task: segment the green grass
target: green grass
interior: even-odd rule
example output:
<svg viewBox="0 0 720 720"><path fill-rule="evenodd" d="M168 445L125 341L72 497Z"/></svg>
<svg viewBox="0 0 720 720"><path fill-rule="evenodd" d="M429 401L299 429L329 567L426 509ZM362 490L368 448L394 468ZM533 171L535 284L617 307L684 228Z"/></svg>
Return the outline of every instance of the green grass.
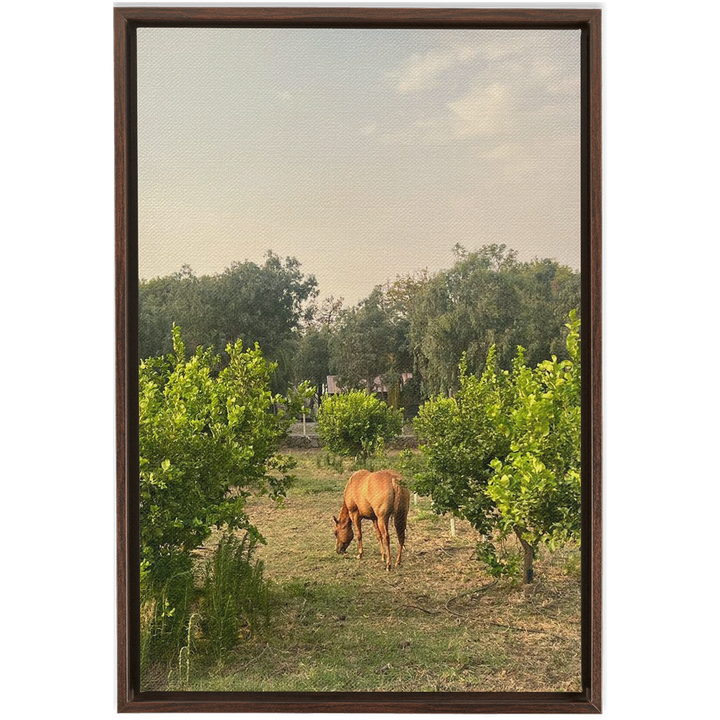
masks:
<svg viewBox="0 0 720 720"><path fill-rule="evenodd" d="M329 464L332 460L326 452L317 450L297 451L291 453L297 462L297 466L293 471L296 480L291 489L290 495L300 495L343 492L347 477L344 470L339 470ZM335 458L338 468L350 467L350 462Z"/></svg>
<svg viewBox="0 0 720 720"><path fill-rule="evenodd" d="M577 548L565 547L554 554L542 553L536 563L536 582L529 593L507 582L492 584L481 563L473 559L477 534L466 522L456 521L456 537L449 536L449 519L432 514L427 498L411 504L403 565L387 573L383 568L371 523L363 523L365 558L357 561L355 541L345 556L335 554L332 517L340 511L344 486L351 471L347 461L342 473L317 461L319 451L298 451L297 481L282 506L257 497L248 504L249 516L268 540L255 554L265 562L265 576L270 582L271 621L268 629L242 641L218 662L195 660L187 685L158 670L148 689L180 689L226 691L580 691L580 579ZM388 468L397 462L397 452L386 457ZM392 530L393 555L398 543Z"/></svg>

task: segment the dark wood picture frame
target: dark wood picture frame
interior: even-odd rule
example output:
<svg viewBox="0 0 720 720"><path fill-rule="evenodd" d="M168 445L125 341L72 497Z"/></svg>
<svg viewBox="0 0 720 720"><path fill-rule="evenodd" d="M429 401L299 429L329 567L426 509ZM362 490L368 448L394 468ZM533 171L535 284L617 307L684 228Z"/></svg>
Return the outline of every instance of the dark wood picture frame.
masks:
<svg viewBox="0 0 720 720"><path fill-rule="evenodd" d="M118 712L350 712L455 713L597 713L601 712L601 419L601 10L595 9L501 9L301 8L181 8L115 7L114 12L115 92L116 337L117 507L117 594ZM138 217L136 103L136 28L137 27L241 27L581 29L581 247L583 336L582 355L582 632L582 693L457 692L453 693L395 692L315 692L301 693L247 692L140 692L140 609L138 397Z"/></svg>

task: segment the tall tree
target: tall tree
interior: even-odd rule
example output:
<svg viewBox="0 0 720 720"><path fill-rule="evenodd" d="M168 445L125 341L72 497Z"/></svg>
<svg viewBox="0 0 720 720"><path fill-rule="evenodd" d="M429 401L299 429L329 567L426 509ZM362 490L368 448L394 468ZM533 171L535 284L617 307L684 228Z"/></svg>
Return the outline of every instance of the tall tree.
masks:
<svg viewBox="0 0 720 720"><path fill-rule="evenodd" d="M302 274L298 260L290 257L283 260L273 253L268 251L264 264L260 265L250 262L234 263L221 274L202 278L200 282L200 295L205 314L203 326L204 342L220 348L240 337L246 344L258 342L266 356L274 359L283 344L293 336L304 316L305 302L317 296L317 283L313 275L306 277Z"/></svg>
<svg viewBox="0 0 720 720"><path fill-rule="evenodd" d="M295 345L295 352L292 363L292 376L295 384L305 381L310 382L315 389L315 402L319 405L322 399L324 387L331 372L330 361L330 341L335 325L343 312L343 298L328 296L320 302L313 302L309 304L306 318L300 335Z"/></svg>
<svg viewBox="0 0 720 720"><path fill-rule="evenodd" d="M516 253L502 245L488 245L475 252L468 252L459 246L455 248L457 262L449 269L437 274L422 286L411 305L409 336L415 359L415 365L422 378L425 396L456 391L459 386L458 365L464 354L470 372L481 373L488 350L494 344L498 366L504 369L510 368L517 345L525 346L528 362L536 363L554 353L565 357L563 323L569 309L579 307L579 275L551 260L540 260L523 263L517 261Z"/></svg>
<svg viewBox="0 0 720 720"><path fill-rule="evenodd" d="M311 383L314 389L315 400L318 404L322 401L323 388L330 373L330 350L329 346L331 334L329 328L312 326L305 329L297 343L293 360L293 377L296 382L307 381Z"/></svg>
<svg viewBox="0 0 720 720"><path fill-rule="evenodd" d="M392 302L388 300L381 287L376 287L365 300L343 313L330 340L331 366L339 376L341 384L348 389L362 387L369 393L377 376L388 385L398 382L401 373L411 369L412 365L407 342L408 320L402 316Z"/></svg>
<svg viewBox="0 0 720 720"><path fill-rule="evenodd" d="M140 282L139 287L139 346L140 358L154 357L166 354L173 351L172 327L174 322L188 327L196 332L202 325L200 318L203 313L199 291L199 280L188 265L184 265L181 270L171 275ZM188 340L188 344L193 348L203 341ZM187 331L186 336L190 337L191 331Z"/></svg>
<svg viewBox="0 0 720 720"><path fill-rule="evenodd" d="M308 303L317 296L317 282L314 275L304 275L296 258L289 257L282 259L272 252L268 252L262 265L248 261L235 263L217 275L197 277L187 265L175 275L141 282L139 290L140 336L140 358L164 354L172 350L172 323L182 326L188 348L192 351L199 346L213 346L217 351L240 338L248 347L258 342L265 356L279 364L274 383L281 377L283 390L290 378L289 358L293 357L292 344L297 338L298 329L306 316Z"/></svg>

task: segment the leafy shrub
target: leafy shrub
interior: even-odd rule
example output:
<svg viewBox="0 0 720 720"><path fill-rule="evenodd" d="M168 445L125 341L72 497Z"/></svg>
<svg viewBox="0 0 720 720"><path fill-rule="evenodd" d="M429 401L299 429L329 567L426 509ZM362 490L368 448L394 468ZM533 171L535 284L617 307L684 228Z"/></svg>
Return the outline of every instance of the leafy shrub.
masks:
<svg viewBox="0 0 720 720"><path fill-rule="evenodd" d="M519 349L510 371L497 371L493 347L488 354L485 370L480 377L468 374L464 361L460 367L460 389L453 398L434 398L422 406L414 424L427 462L427 471L418 474L415 481L416 491L431 496L434 510L441 513L449 511L468 520L481 534L501 539L514 532L524 550L523 579L531 583L533 559L540 544L546 544L551 548L570 539L580 540L580 357L579 320L571 312L567 340L568 360L560 361L555 357L530 368L526 365L523 349ZM502 563L493 549L493 541L488 541L478 550L493 572L501 574L512 569L512 564Z"/></svg>
<svg viewBox="0 0 720 720"><path fill-rule="evenodd" d="M174 354L142 361L139 373L140 403L140 519L141 553L147 574L155 584L174 574L178 563L188 565L190 553L208 537L213 526L252 530L245 509L246 498L254 492L281 498L292 478L289 474L292 464L289 459L275 454L292 418L293 410L268 388L273 365L264 359L259 348L243 350L241 341L227 348L228 364L218 373L218 359L210 350L200 349L187 361L179 327L173 330Z"/></svg>
<svg viewBox="0 0 720 720"><path fill-rule="evenodd" d="M402 411L393 409L377 398L362 391L353 391L348 393L332 396L325 399L318 410L318 433L329 451L338 455L349 456L364 463L368 458L381 450L387 440L399 435L402 429Z"/></svg>
<svg viewBox="0 0 720 720"><path fill-rule="evenodd" d="M336 472L341 474L344 473L344 462L343 458L328 452L316 454L315 464L319 468L331 468Z"/></svg>
<svg viewBox="0 0 720 720"><path fill-rule="evenodd" d="M231 531L243 529L256 539L260 532L251 524L245 510L246 498L254 493L281 499L293 478L290 474L294 461L276 453L303 396L302 388L289 399L272 394L269 381L275 366L265 360L258 346L244 350L241 341L227 347L224 362L211 351L199 347L188 360L179 327L173 327L173 354L142 361L139 370L139 408L141 593L144 621L141 639L144 662L166 659L171 650L175 653L186 641L192 603L195 599L191 552L206 540L214 526Z"/></svg>
<svg viewBox="0 0 720 720"><path fill-rule="evenodd" d="M427 471L427 464L422 453L408 449L404 449L399 454L397 465L398 470L408 482L411 489L415 490L415 478L423 473Z"/></svg>
<svg viewBox="0 0 720 720"><path fill-rule="evenodd" d="M500 552L493 542L486 540L479 543L476 550L476 557L485 563L486 569L491 576L495 578L499 578L503 576L507 576L514 579L519 575L521 566L521 556L516 553L504 553Z"/></svg>

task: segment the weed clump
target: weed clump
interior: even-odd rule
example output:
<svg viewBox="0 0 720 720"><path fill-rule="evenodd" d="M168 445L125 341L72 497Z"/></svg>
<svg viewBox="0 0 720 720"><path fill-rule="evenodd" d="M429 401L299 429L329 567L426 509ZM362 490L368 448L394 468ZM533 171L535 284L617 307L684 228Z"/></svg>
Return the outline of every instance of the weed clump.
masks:
<svg viewBox="0 0 720 720"><path fill-rule="evenodd" d="M219 661L242 640L260 632L269 623L270 613L269 586L265 579L263 562L253 557L259 538L247 532L242 538L226 532L222 537L214 553L206 562L200 573L194 572L192 566L179 568L160 583L152 582L146 575L141 581L141 682L143 689L152 689L155 683L150 676L158 675L158 684L172 683L176 678L182 687L190 682L192 663L210 659Z"/></svg>
<svg viewBox="0 0 720 720"><path fill-rule="evenodd" d="M222 537L212 559L207 562L205 584L200 604L200 626L214 656L218 658L237 643L241 633L252 634L268 624L270 607L268 586L263 577L264 566L261 560L253 561L253 555L257 542L247 534L241 539L234 535L226 535Z"/></svg>

